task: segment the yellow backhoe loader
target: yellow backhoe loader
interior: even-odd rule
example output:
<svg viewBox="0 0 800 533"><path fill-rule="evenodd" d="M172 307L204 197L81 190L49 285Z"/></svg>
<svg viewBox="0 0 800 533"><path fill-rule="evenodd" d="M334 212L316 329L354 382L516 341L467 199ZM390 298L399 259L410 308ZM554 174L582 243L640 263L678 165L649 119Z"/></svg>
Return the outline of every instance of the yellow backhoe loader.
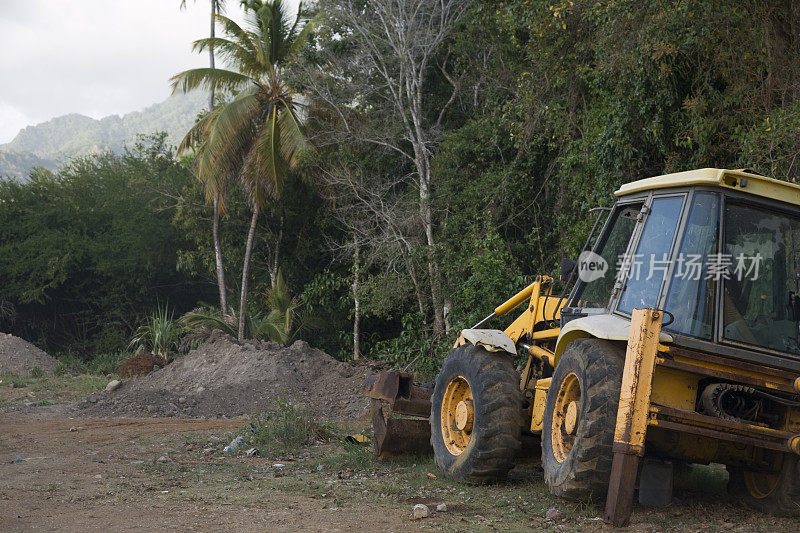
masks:
<svg viewBox="0 0 800 533"><path fill-rule="evenodd" d="M730 475L729 490L752 508L778 515L800 515L800 186L740 170L702 169L639 180L620 187L613 208L602 210L584 250L578 260L561 265L571 290L554 295L554 279L542 275L472 328L461 331L432 388L414 385L411 374L390 373L368 383L367 394L373 398L377 450L384 454L398 447L395 442L428 432L422 421L410 434L391 416L388 434L382 407L428 418L431 442L437 465L450 477L475 483L502 478L514 465L523 443L540 438L544 479L552 494L570 499L605 498L607 521L620 526L628 521L635 484L642 503L667 503L671 496L673 467L679 463L724 463ZM489 321L522 308L520 315L503 331L485 328Z"/></svg>

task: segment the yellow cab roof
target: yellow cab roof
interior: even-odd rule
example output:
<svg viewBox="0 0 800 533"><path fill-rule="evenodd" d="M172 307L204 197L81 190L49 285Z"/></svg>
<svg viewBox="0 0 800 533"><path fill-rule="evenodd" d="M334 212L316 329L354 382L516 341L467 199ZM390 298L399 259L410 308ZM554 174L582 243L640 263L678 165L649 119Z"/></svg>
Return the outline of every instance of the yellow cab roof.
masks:
<svg viewBox="0 0 800 533"><path fill-rule="evenodd" d="M735 190L800 206L800 185L788 182L777 180L742 170L734 170L710 168L704 168L647 178L622 185L614 194L619 197L651 190L675 187L702 186L713 186Z"/></svg>

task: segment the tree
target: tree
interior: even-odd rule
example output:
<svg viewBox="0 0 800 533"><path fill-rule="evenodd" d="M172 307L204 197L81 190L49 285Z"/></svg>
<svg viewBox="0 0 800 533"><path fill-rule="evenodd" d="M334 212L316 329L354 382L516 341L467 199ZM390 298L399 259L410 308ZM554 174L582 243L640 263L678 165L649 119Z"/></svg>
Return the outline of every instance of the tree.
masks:
<svg viewBox="0 0 800 533"><path fill-rule="evenodd" d="M220 305L221 312L224 314L228 312L227 295L227 288L223 263L222 250L219 233L220 213L220 195L218 192L213 199L212 231L215 254L216 271ZM223 12L225 0L210 0L210 38L214 40L215 36L216 15ZM210 86L209 93L209 111L213 111L215 107L215 88ZM215 67L215 58L214 49L213 45L208 47L209 59L209 66L212 71ZM180 6L182 10L186 7L186 0L182 0Z"/></svg>
<svg viewBox="0 0 800 533"><path fill-rule="evenodd" d="M417 192L417 208L426 246L428 281L435 333L445 332L444 300L441 293L441 277L435 257L436 245L434 233L435 221L431 206L433 185L430 162L433 151L440 138L440 128L444 113L457 96L458 84L454 82L449 99L441 104L435 114L425 105L427 82L433 69L452 80L446 70L446 61L436 64L436 53L449 36L471 2L461 0L421 0L414 2L398 2L394 0L325 0L319 3L320 12L326 21L329 41L340 46L330 46L320 62L324 69L323 74L335 80L334 84L315 84L315 97L333 109L345 132L363 141L389 147L411 164ZM354 108L371 117L379 117L380 127L364 136L363 129L352 125Z"/></svg>
<svg viewBox="0 0 800 533"><path fill-rule="evenodd" d="M38 343L50 350L87 354L97 351L114 352L124 349L133 330L152 310L155 302L161 302L181 313L214 294L200 278L177 271L178 251L190 246L183 232L171 224L176 211L175 198L187 191L200 189L190 172L174 159L174 153L165 145L166 133L142 139L120 156L108 153L74 159L55 174L40 168L32 171L28 183L0 182L0 308L0 325L4 330Z"/></svg>
<svg viewBox="0 0 800 533"><path fill-rule="evenodd" d="M195 41L194 50L202 51L212 47L226 59L230 69L199 68L182 72L172 78L173 90L189 91L201 87L232 92L232 99L203 117L187 134L179 150L196 146L195 169L206 185L206 193L209 198L219 197L234 180L238 179L246 191L252 211L251 221L245 247L239 309L239 339L243 338L244 334L250 263L254 236L260 211L266 207L269 197L280 198L288 170L297 168L306 143L301 124L299 95L285 81L285 69L305 44L313 26L306 21L301 8L292 21L282 0L254 1L246 2L245 7L254 14L249 29L244 29L227 17L216 15L216 20L221 23L226 38L208 38Z"/></svg>

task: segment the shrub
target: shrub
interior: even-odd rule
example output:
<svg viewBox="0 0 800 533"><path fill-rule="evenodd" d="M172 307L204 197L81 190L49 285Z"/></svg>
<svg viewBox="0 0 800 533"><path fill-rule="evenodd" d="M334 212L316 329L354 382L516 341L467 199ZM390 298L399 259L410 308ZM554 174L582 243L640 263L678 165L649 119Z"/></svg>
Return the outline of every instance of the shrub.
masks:
<svg viewBox="0 0 800 533"><path fill-rule="evenodd" d="M273 408L265 412L254 415L250 422L253 430L252 443L262 457L279 455L293 452L304 446L313 444L319 441L328 441L332 435L331 429L317 421L306 408L278 398Z"/></svg>
<svg viewBox="0 0 800 533"><path fill-rule="evenodd" d="M319 321L302 309L303 305L300 299L292 296L280 270L274 287L267 289L264 295L268 309L267 313L251 312L246 316L244 336L248 339L267 340L286 345L290 344L300 332L319 327ZM218 309L211 307L200 307L183 315L178 321L191 332L183 340L181 350L187 350L196 346L197 342L205 339L215 330L219 330L235 338L238 336L238 315L235 309L230 314L222 315Z"/></svg>
<svg viewBox="0 0 800 533"><path fill-rule="evenodd" d="M148 318L146 323L137 329L129 345L133 350L151 352L159 356L164 364L168 362L170 355L176 352L179 347L181 338L185 332L184 328L175 320L172 312L165 306L158 307L155 313Z"/></svg>
<svg viewBox="0 0 800 533"><path fill-rule="evenodd" d="M83 374L87 372L87 368L86 363L73 353L69 352L58 354L58 362L54 368L54 375L61 376L69 373L75 375Z"/></svg>
<svg viewBox="0 0 800 533"><path fill-rule="evenodd" d="M119 366L122 361L131 355L129 352L107 352L98 354L86 365L90 372L106 375L116 373Z"/></svg>

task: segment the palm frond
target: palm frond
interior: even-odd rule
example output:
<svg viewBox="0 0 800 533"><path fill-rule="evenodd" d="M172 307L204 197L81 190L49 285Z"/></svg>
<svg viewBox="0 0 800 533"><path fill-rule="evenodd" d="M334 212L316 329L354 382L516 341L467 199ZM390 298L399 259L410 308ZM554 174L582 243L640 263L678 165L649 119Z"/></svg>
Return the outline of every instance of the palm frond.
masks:
<svg viewBox="0 0 800 533"><path fill-rule="evenodd" d="M207 134L207 129L212 117L212 113L208 113L198 120L195 124L184 137L177 149L177 155L193 150L203 142L203 140Z"/></svg>
<svg viewBox="0 0 800 533"><path fill-rule="evenodd" d="M255 50L247 48L240 43L220 37L198 39L194 42L192 50L199 53L204 52L211 48L220 57L229 64L234 64L241 73L254 78L258 77L263 67L256 61L254 54Z"/></svg>
<svg viewBox="0 0 800 533"><path fill-rule="evenodd" d="M295 114L291 108L286 106L278 113L278 125L280 133L281 145L280 144L282 158L287 162L290 168L294 169L298 168L300 156L309 149L309 144L303 132L299 122Z"/></svg>
<svg viewBox="0 0 800 533"><path fill-rule="evenodd" d="M234 317L221 315L219 311L215 309L206 307L201 307L188 312L179 318L178 322L194 332L201 331L206 331L209 333L214 330L220 330L227 334L234 336L236 335L237 324Z"/></svg>
<svg viewBox="0 0 800 533"><path fill-rule="evenodd" d="M251 78L241 73L220 69L207 68L197 68L184 71L174 76L169 80L172 87L173 94L180 92L189 92L195 89L202 88L208 90L221 90L234 92L252 82Z"/></svg>
<svg viewBox="0 0 800 533"><path fill-rule="evenodd" d="M215 17L216 21L220 23L224 32L229 36L237 41L244 48L253 51L257 50L256 43L260 40L257 33L245 30L238 25L235 21L223 15L217 14Z"/></svg>
<svg viewBox="0 0 800 533"><path fill-rule="evenodd" d="M258 185L258 193L268 191L276 198L280 197L285 180L285 163L281 156L280 144L281 142L278 122L279 110L274 106L268 112L264 122L260 127L255 143L253 156L249 160L247 171L252 174L251 181Z"/></svg>
<svg viewBox="0 0 800 533"><path fill-rule="evenodd" d="M204 137L196 158L196 172L205 185L207 198L212 199L227 188L227 183L239 176L244 159L252 144L252 138L255 133L254 124L260 112L260 107L253 88L241 92L230 102L215 109L204 133Z"/></svg>
<svg viewBox="0 0 800 533"><path fill-rule="evenodd" d="M296 57L306 45L310 39L313 33L319 24L319 17L315 17L305 22L304 26L296 36L291 39L289 48L286 54L286 59L292 59ZM298 20L299 22L300 11L298 11ZM302 1L300 7L302 7Z"/></svg>

